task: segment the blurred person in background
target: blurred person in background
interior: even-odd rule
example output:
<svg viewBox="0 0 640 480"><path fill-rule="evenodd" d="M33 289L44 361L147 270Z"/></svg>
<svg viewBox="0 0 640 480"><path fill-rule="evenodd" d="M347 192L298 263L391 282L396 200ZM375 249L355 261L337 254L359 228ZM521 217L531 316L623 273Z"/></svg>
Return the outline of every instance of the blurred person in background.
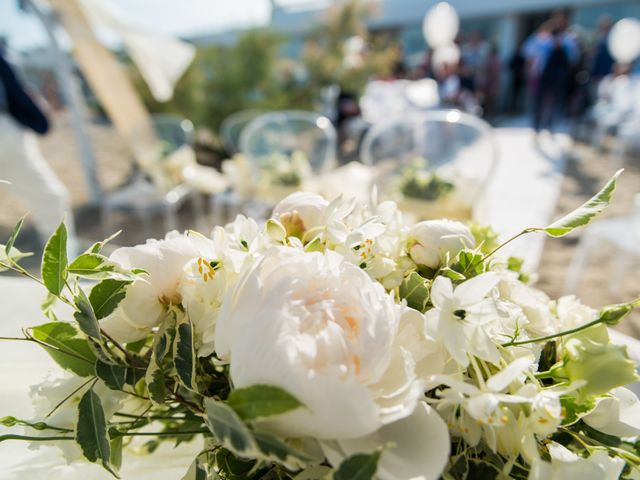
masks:
<svg viewBox="0 0 640 480"><path fill-rule="evenodd" d="M595 100L600 82L608 75L612 73L614 64L614 60L609 51L607 44L610 31L613 25L613 19L608 15L602 15L597 21L598 37L597 42L594 50L592 59L590 84L589 88L591 100Z"/></svg>
<svg viewBox="0 0 640 480"><path fill-rule="evenodd" d="M27 91L7 58L6 42L0 38L0 178L10 182L7 190L16 195L29 206L40 239L43 243L56 229L60 222L64 217L68 232L68 249L70 255L77 254L73 216L70 206L69 193L42 155L35 134L44 135L49 131L49 122L45 114Z"/></svg>
<svg viewBox="0 0 640 480"><path fill-rule="evenodd" d="M521 112L523 108L522 103L524 88L526 84L526 60L523 54L522 43L515 51L508 63L508 67L510 71L510 81L511 85L509 103L509 111L513 114L517 114Z"/></svg>
<svg viewBox="0 0 640 480"><path fill-rule="evenodd" d="M556 118L563 113L566 105L570 78L574 65L579 61L579 50L575 37L567 31L568 21L568 14L564 11L558 11L525 43L524 50L529 66L529 73L533 96L533 127L537 133L544 129L551 131Z"/></svg>
<svg viewBox="0 0 640 480"><path fill-rule="evenodd" d="M484 77L485 81L484 86L484 116L490 119L495 117L498 107L498 100L500 92L501 74L501 62L498 53L497 47L493 45L487 58L484 67Z"/></svg>

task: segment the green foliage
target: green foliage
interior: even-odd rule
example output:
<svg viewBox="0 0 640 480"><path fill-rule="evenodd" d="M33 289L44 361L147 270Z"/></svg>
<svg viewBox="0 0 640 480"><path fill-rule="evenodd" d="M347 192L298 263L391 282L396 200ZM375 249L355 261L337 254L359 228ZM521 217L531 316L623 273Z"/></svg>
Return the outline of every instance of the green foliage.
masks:
<svg viewBox="0 0 640 480"><path fill-rule="evenodd" d="M183 386L193 391L197 391L196 365L196 355L194 343L194 333L191 323L188 321L177 325L176 329L177 331L173 346L174 362L178 378Z"/></svg>
<svg viewBox="0 0 640 480"><path fill-rule="evenodd" d="M96 357L89 344L86 338L74 324L62 322L51 322L34 327L30 329L30 335L35 339L47 345L45 350L57 364L79 376L84 377L94 376L94 365L96 361Z"/></svg>
<svg viewBox="0 0 640 480"><path fill-rule="evenodd" d="M94 286L89 295L89 300L97 318L101 319L106 317L113 312L118 305L125 297L127 288L131 283L130 281L110 279L105 279Z"/></svg>
<svg viewBox="0 0 640 480"><path fill-rule="evenodd" d="M350 456L343 461L333 475L333 480L372 480L375 476L378 467L378 463L382 452L378 450L368 454L363 453Z"/></svg>
<svg viewBox="0 0 640 480"><path fill-rule="evenodd" d="M95 366L95 375L104 382L106 386L113 390L121 391L127 383L127 368L123 366L111 363L108 363L98 359Z"/></svg>
<svg viewBox="0 0 640 480"><path fill-rule="evenodd" d="M54 295L60 295L65 284L67 274L66 269L68 260L66 248L67 244L67 232L65 224L61 223L53 234L48 240L44 248L41 271L42 279L47 289Z"/></svg>
<svg viewBox="0 0 640 480"><path fill-rule="evenodd" d="M412 272L404 279L400 286L399 291L400 298L405 299L409 307L413 308L421 312L425 311L429 298L429 290L426 280L416 272Z"/></svg>
<svg viewBox="0 0 640 480"><path fill-rule="evenodd" d="M235 389L231 392L228 398L228 404L243 420L248 421L255 420L285 413L303 406L301 402L289 393L280 388L267 385L255 385L245 388Z"/></svg>
<svg viewBox="0 0 640 480"><path fill-rule="evenodd" d="M186 473L182 478L182 480L207 480L207 472L205 466L201 460L200 457L196 457L190 466Z"/></svg>
<svg viewBox="0 0 640 480"><path fill-rule="evenodd" d="M14 264L21 260L21 259L32 255L31 253L24 253L14 247L7 250L5 245L0 244L0 272L7 270L9 265Z"/></svg>
<svg viewBox="0 0 640 480"><path fill-rule="evenodd" d="M5 246L4 247L4 251L7 259L11 257L11 251L23 224L26 217L26 214L20 218L16 224Z"/></svg>
<svg viewBox="0 0 640 480"><path fill-rule="evenodd" d="M250 429L235 412L232 408L225 404L210 398L205 398L204 405L206 414L207 424L209 428L217 440L226 448L238 455L243 456L248 456L257 450L256 444Z"/></svg>
<svg viewBox="0 0 640 480"><path fill-rule="evenodd" d="M110 260L105 256L95 253L85 253L75 259L67 268L68 273L84 278L95 280L111 279L123 281L131 281L136 279L136 273L125 269Z"/></svg>
<svg viewBox="0 0 640 480"><path fill-rule="evenodd" d="M110 464L111 456L109 440L106 421L104 411L99 396L90 388L83 396L80 401L78 407L78 419L76 427L76 440L82 451L85 458L94 463L99 462L109 471L117 477Z"/></svg>
<svg viewBox="0 0 640 480"><path fill-rule="evenodd" d="M614 175L600 191L585 203L575 210L541 230L554 237L560 237L566 235L576 228L587 224L597 215L607 208L611 201L612 195L615 190L617 180L623 170L619 170Z"/></svg>
<svg viewBox="0 0 640 480"><path fill-rule="evenodd" d="M100 326L99 328L98 320L93 310L92 305L84 292L81 288L78 288L76 296L74 298L75 304L78 309L74 314L74 316L81 330L88 336L97 340L101 340Z"/></svg>

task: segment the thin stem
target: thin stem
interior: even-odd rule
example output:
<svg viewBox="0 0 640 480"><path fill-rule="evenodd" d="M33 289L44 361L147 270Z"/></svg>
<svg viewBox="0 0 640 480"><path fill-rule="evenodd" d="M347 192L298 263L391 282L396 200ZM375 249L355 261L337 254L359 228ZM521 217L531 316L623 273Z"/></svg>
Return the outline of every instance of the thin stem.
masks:
<svg viewBox="0 0 640 480"><path fill-rule="evenodd" d="M141 415L137 415L117 412L113 415L126 418L130 418L136 420L144 418L144 419L155 420L185 420L187 417L177 417L167 416L153 415L145 416L144 413Z"/></svg>
<svg viewBox="0 0 640 480"><path fill-rule="evenodd" d="M209 433L211 431L207 429L199 429L201 430L185 431L181 431L159 432L117 432L116 436L168 436L191 435Z"/></svg>
<svg viewBox="0 0 640 480"><path fill-rule="evenodd" d="M75 440L74 437L58 437L52 436L46 437L30 436L26 436L14 434L9 434L0 436L0 442L7 440L13 440L36 441L71 440Z"/></svg>
<svg viewBox="0 0 640 480"><path fill-rule="evenodd" d="M46 286L42 280L36 277L18 265L13 265L2 262L0 262L0 266L11 270L25 276L38 283L46 288ZM64 303L73 307L75 305L65 297L61 296L58 294L54 294L54 296ZM48 289L46 290L51 293Z"/></svg>
<svg viewBox="0 0 640 480"><path fill-rule="evenodd" d="M482 258L482 262L483 262L499 250L513 241L522 236L526 234L538 231L538 229L534 228L528 228L524 230L508 239L504 242L496 247Z"/></svg>
<svg viewBox="0 0 640 480"><path fill-rule="evenodd" d="M96 383L98 379L91 376L87 381L83 383L64 398L44 417L45 420L51 416L54 412L74 395L92 381ZM92 385L90 388L94 387Z"/></svg>
<svg viewBox="0 0 640 480"><path fill-rule="evenodd" d="M502 347L517 346L547 341L581 331L595 325L597 325L603 321L602 317L598 317L597 319L587 323L575 328L553 334L541 337L519 341L514 341L501 344Z"/></svg>
<svg viewBox="0 0 640 480"><path fill-rule="evenodd" d="M75 354L51 345L46 343L42 341L29 336L29 337L25 338L26 341L30 341L49 349L72 357L90 364L94 363L85 358Z"/></svg>

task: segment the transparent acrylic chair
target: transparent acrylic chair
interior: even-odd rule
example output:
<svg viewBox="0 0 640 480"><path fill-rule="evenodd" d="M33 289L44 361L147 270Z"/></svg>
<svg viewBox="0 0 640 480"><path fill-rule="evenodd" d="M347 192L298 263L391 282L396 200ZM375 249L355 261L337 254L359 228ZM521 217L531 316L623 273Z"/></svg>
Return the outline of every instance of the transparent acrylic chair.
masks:
<svg viewBox="0 0 640 480"><path fill-rule="evenodd" d="M291 192L302 189L307 181L334 168L336 163L337 135L333 126L327 117L312 112L292 110L266 113L256 118L243 130L240 140L241 153L245 157L255 184L255 201L265 205L273 204Z"/></svg>
<svg viewBox="0 0 640 480"><path fill-rule="evenodd" d="M251 121L265 112L264 110L254 109L249 109L236 112L230 115L224 119L220 127L220 137L226 151L231 155L240 152L240 138L242 131Z"/></svg>
<svg viewBox="0 0 640 480"><path fill-rule="evenodd" d="M381 197L395 200L404 211L420 219L437 218L443 217L466 220L476 217L482 208L487 185L496 169L499 155L497 143L492 127L478 117L456 110L434 110L394 118L374 125L366 134L361 146L361 162L376 169L375 182Z"/></svg>
<svg viewBox="0 0 640 480"><path fill-rule="evenodd" d="M105 234L112 233L113 214L116 212L135 215L139 219L145 236L149 236L150 216L159 212L163 215L164 228L167 232L178 227L177 212L187 201L191 200L197 223L202 215L202 205L198 192L184 181L184 170L195 163L195 154L192 147L194 132L193 124L188 120L174 115L159 115L151 118L158 143L152 149L144 154L132 181L119 189L105 195L101 207L102 227Z"/></svg>
<svg viewBox="0 0 640 480"><path fill-rule="evenodd" d="M564 290L565 294L577 293L580 281L583 277L590 258L593 254L608 246L615 252L614 268L612 276L613 280L608 286L610 292L615 294L620 288L625 278L625 273L629 272L640 263L640 194L636 194L634 198L634 207L631 214L624 216L600 220L593 223L585 228L569 267L565 281Z"/></svg>

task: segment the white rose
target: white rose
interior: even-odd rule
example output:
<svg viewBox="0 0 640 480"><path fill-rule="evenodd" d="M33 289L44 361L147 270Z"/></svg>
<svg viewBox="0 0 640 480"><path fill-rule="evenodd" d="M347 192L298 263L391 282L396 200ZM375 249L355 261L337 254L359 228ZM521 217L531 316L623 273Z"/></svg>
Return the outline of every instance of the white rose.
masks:
<svg viewBox="0 0 640 480"><path fill-rule="evenodd" d="M273 211L272 217L282 223L285 227L287 232L302 233L324 224L325 216L329 202L319 195L314 193L306 192L296 192L288 196L279 202L275 207Z"/></svg>
<svg viewBox="0 0 640 480"><path fill-rule="evenodd" d="M443 219L444 220L432 220L420 222L411 227L408 234L408 253L416 264L432 268L436 268L441 264L447 253L451 259L463 248L475 248L475 240L469 228L460 222Z"/></svg>
<svg viewBox="0 0 640 480"><path fill-rule="evenodd" d="M78 410L78 404L90 385L85 378L66 374L49 377L43 382L30 388L30 394L34 410L34 422L39 422L46 417L45 423L53 427L75 430L77 422ZM107 422L119 408L126 397L126 394L112 390L105 386L103 382L98 380L92 390L100 397ZM47 442L47 445L54 445L61 449L68 463L83 457L80 447L74 442L68 441L58 441L56 442ZM37 430L27 427L29 435L40 436L52 436L52 430ZM33 442L33 448L37 448L42 442Z"/></svg>
<svg viewBox="0 0 640 480"><path fill-rule="evenodd" d="M201 235L193 234L188 235L171 232L162 241L150 240L146 244L120 248L114 251L109 259L128 269L139 268L148 272L127 287L125 297L114 311L100 322L105 332L117 341L126 342L136 341L148 335L153 327L157 326L164 316L167 306L181 303L180 287L185 265L193 259L206 254L211 247L210 241Z"/></svg>
<svg viewBox="0 0 640 480"><path fill-rule="evenodd" d="M598 317L598 311L586 305L585 305L574 295L568 295L557 300L556 305L556 312L560 321L557 327L557 331L564 331L578 327L594 320Z"/></svg>
<svg viewBox="0 0 640 480"><path fill-rule="evenodd" d="M291 248L273 248L251 269L244 274L225 301L217 323L215 352L230 363L230 376L235 387L263 384L279 386L298 398L305 406L264 422L260 425L287 437L309 436L330 442L323 446L335 451L334 460L352 451L366 451L391 442L402 446L416 438L435 446L418 452L404 449L393 449L383 455L381 470L394 472L381 478L412 478L424 473L427 478L437 478L446 462L449 441L446 427L438 415L418 400L422 397L422 383L416 378L415 363L410 352L395 341L403 315L417 315L415 312L395 304L392 297L363 271L335 252L307 253Z"/></svg>

